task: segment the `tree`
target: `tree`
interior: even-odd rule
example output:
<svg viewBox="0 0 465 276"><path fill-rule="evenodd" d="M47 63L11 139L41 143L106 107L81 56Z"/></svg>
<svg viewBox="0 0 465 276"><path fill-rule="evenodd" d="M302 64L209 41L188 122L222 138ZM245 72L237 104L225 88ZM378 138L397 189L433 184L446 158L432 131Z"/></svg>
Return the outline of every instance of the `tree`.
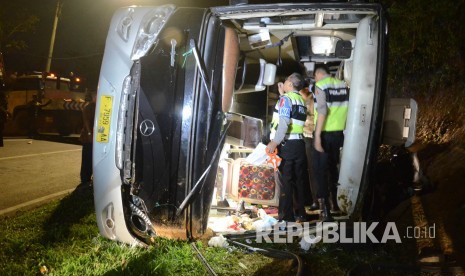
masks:
<svg viewBox="0 0 465 276"><path fill-rule="evenodd" d="M6 52L10 50L22 50L27 48L26 42L21 38L21 34L32 32L34 31L40 19L29 11L28 11L25 4L17 1L0 1L0 51Z"/></svg>

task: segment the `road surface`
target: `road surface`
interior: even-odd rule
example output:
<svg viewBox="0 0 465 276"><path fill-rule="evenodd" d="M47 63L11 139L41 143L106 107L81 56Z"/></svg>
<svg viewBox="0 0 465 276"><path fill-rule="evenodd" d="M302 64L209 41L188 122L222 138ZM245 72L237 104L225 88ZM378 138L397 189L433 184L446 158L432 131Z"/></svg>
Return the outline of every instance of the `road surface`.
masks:
<svg viewBox="0 0 465 276"><path fill-rule="evenodd" d="M4 139L5 146L0 151L0 215L7 215L13 213L18 210L44 203L58 197L63 196L73 191L80 183L81 145L63 143L40 140L22 139Z"/></svg>

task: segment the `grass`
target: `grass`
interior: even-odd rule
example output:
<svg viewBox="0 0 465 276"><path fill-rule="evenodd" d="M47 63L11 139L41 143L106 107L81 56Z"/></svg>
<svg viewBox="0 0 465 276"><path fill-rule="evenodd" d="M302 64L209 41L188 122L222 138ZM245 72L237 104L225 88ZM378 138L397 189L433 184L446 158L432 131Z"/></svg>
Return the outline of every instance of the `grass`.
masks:
<svg viewBox="0 0 465 276"><path fill-rule="evenodd" d="M133 247L105 239L99 235L95 219L92 190L76 191L63 199L51 202L36 209L0 219L0 275L182 275L207 275L206 270L196 256L195 252L188 242L158 238L149 248ZM303 259L306 272L319 275L343 275L354 265L380 261L389 262L393 259L387 251L380 247L369 246L343 247L332 244L321 244L307 252L300 250L297 243L291 244L267 245L265 247L297 252ZM291 260L270 258L256 253L250 253L238 247L222 248L211 248L201 241L196 241L197 246L218 275L287 275L296 273L296 263Z"/></svg>
<svg viewBox="0 0 465 276"><path fill-rule="evenodd" d="M20 213L13 217L1 218L0 223L0 275L35 275L39 274L58 275L204 275L208 273L197 258L189 243L161 238L156 239L154 244L148 248L134 247L105 239L99 236L93 208L93 198L91 190L80 190L59 201L54 201L34 210ZM237 249L231 251L220 248L209 248L201 242L197 242L198 247L217 273L221 275L248 275L273 262L273 259L257 254L249 254Z"/></svg>
<svg viewBox="0 0 465 276"><path fill-rule="evenodd" d="M80 190L75 192L61 200L52 202L31 211L23 212L11 217L1 218L0 223L0 275L36 275L40 274L59 275L205 275L207 272L196 256L190 244L185 242L160 238L155 240L155 244L147 248L133 247L105 239L99 236L98 230L93 209L93 198L91 190ZM197 245L217 273L225 275L243 275L249 274L274 260L258 254L247 254L237 249L230 251L220 248L210 248L197 241Z"/></svg>
<svg viewBox="0 0 465 276"><path fill-rule="evenodd" d="M465 142L463 138L465 134L465 127L463 123L465 119L465 88L461 87L447 89L443 88L437 91L433 94L426 97L420 97L418 100L419 111L417 123L417 133L416 137L418 142L425 144L438 144L453 143L463 146Z"/></svg>
<svg viewBox="0 0 465 276"><path fill-rule="evenodd" d="M153 245L147 248L133 247L105 239L99 235L95 217L92 190L75 191L75 192L60 200L53 201L33 210L21 212L11 217L0 218L0 275L38 275L42 274L55 275L206 275L207 272L196 256L189 243L158 238ZM306 272L317 275L345 275L352 267L373 263L393 264L406 263L413 263L414 257L409 253L415 250L415 245L406 242L401 245L394 244L382 245L347 245L321 244L307 252L300 250L297 244L275 245L266 246L298 253L304 259ZM419 100L420 107L417 134L418 141L427 144L453 144L462 148L464 144L465 128L462 123L465 118L465 102L461 90L450 93L443 92ZM255 253L249 253L235 247L228 249L208 247L204 242L198 241L197 246L218 275L287 275L295 273L295 261L274 259ZM395 269L383 271L382 275L406 275Z"/></svg>

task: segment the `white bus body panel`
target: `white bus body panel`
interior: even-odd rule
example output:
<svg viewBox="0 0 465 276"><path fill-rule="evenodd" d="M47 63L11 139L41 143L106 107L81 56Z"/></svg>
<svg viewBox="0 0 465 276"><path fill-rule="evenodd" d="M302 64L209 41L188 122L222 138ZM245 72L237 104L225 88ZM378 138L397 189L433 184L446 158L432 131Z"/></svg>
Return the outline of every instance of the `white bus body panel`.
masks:
<svg viewBox="0 0 465 276"><path fill-rule="evenodd" d="M353 64L353 73L351 82L349 104L349 111L346 125L344 145L342 152L338 191L337 195L339 207L348 214L352 214L358 197L362 176L366 161L368 142L372 126L372 115L377 73L378 41L378 24L373 17L368 17L361 20L356 35Z"/></svg>
<svg viewBox="0 0 465 276"><path fill-rule="evenodd" d="M109 137L114 137L116 134L119 104L121 95L123 81L129 74L133 63L131 56L135 40L140 23L145 14L153 8L147 7L131 7L118 10L114 15L112 19L106 43L99 80L97 96L94 136L96 138L101 98L103 96L113 96L113 103L110 122ZM100 232L105 237L112 239L116 239L122 242L132 244L138 241L131 235L126 226L123 210L122 202L120 170L116 167L115 156L115 139L110 138L108 143L103 143L94 141L93 149L94 187L94 196L97 220ZM119 35L117 31L120 23L125 17L129 17L133 20L129 29L129 35L126 41Z"/></svg>

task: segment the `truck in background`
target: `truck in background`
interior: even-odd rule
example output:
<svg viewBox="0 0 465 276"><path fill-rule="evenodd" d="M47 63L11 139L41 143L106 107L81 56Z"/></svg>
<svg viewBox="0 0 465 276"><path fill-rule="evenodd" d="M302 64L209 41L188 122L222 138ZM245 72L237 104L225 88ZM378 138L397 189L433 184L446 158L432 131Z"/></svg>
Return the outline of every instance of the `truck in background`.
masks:
<svg viewBox="0 0 465 276"><path fill-rule="evenodd" d="M27 135L32 136L43 133L57 133L63 136L80 133L82 126L81 110L87 104L85 101L85 93L79 84L81 80L73 76L69 78L57 76L51 73L37 72L17 76L13 74L7 88L8 112L12 115L10 120L5 127L5 135Z"/></svg>

